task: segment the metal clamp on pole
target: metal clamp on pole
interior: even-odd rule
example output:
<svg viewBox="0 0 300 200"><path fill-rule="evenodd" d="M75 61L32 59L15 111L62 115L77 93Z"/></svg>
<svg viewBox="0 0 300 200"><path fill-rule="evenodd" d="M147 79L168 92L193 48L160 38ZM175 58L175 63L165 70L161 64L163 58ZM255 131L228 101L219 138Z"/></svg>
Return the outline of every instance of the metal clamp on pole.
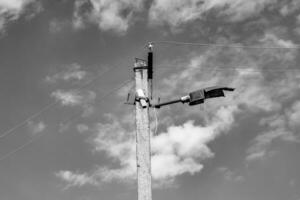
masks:
<svg viewBox="0 0 300 200"><path fill-rule="evenodd" d="M147 108L149 99L145 96L144 91L141 89L137 89L136 94L136 101L139 101L142 107L143 108Z"/></svg>

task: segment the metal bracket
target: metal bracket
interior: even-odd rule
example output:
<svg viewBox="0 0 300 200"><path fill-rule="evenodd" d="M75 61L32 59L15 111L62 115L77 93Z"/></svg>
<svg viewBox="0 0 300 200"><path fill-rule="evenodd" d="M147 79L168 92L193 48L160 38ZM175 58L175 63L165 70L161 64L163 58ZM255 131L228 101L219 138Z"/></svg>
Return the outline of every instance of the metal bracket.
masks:
<svg viewBox="0 0 300 200"><path fill-rule="evenodd" d="M135 58L136 62L141 64L141 66L135 67L132 69L135 71L141 69L148 69L148 67L146 63L147 63L146 60L141 59L139 58Z"/></svg>

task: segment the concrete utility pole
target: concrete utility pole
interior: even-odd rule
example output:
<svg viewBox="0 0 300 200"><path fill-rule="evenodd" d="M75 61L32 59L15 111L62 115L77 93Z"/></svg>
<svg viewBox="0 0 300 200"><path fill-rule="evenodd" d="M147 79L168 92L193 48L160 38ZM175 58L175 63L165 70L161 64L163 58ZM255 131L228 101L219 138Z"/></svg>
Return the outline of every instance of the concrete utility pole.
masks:
<svg viewBox="0 0 300 200"><path fill-rule="evenodd" d="M151 178L151 174L150 141L150 136L149 113L149 102L148 79L148 67L145 61L140 60L136 59L134 68L136 91L135 103L136 109L136 146L137 166L138 200L152 200Z"/></svg>

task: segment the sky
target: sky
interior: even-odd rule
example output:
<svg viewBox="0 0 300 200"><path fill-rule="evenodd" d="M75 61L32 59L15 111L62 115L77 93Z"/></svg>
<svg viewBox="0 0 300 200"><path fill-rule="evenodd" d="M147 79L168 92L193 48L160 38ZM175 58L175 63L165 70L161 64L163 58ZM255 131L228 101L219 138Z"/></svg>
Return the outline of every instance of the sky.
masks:
<svg viewBox="0 0 300 200"><path fill-rule="evenodd" d="M150 108L152 183L153 199L176 200L300 200L300 124L300 57L300 0L148 0L0 0L0 200L121 200L137 199L135 139L135 106L125 104L128 93L134 94L133 67L135 58L147 59L147 43L153 42L154 65L153 102L172 100L199 89L212 86L234 87L236 91L226 93L226 97L206 100L204 104L193 106L179 103L154 110ZM181 45L162 41L170 41L209 45Z"/></svg>

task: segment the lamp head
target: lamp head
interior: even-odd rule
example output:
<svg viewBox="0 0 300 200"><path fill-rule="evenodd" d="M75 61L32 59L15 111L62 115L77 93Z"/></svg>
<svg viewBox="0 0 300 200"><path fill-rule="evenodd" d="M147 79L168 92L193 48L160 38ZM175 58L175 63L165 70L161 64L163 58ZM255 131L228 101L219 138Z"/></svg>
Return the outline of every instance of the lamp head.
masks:
<svg viewBox="0 0 300 200"><path fill-rule="evenodd" d="M209 98L224 97L225 97L225 95L224 91L234 91L234 88L223 87L213 86L215 87L210 87L202 89L189 93L190 98L189 105L191 106L200 104L204 103L204 100Z"/></svg>

